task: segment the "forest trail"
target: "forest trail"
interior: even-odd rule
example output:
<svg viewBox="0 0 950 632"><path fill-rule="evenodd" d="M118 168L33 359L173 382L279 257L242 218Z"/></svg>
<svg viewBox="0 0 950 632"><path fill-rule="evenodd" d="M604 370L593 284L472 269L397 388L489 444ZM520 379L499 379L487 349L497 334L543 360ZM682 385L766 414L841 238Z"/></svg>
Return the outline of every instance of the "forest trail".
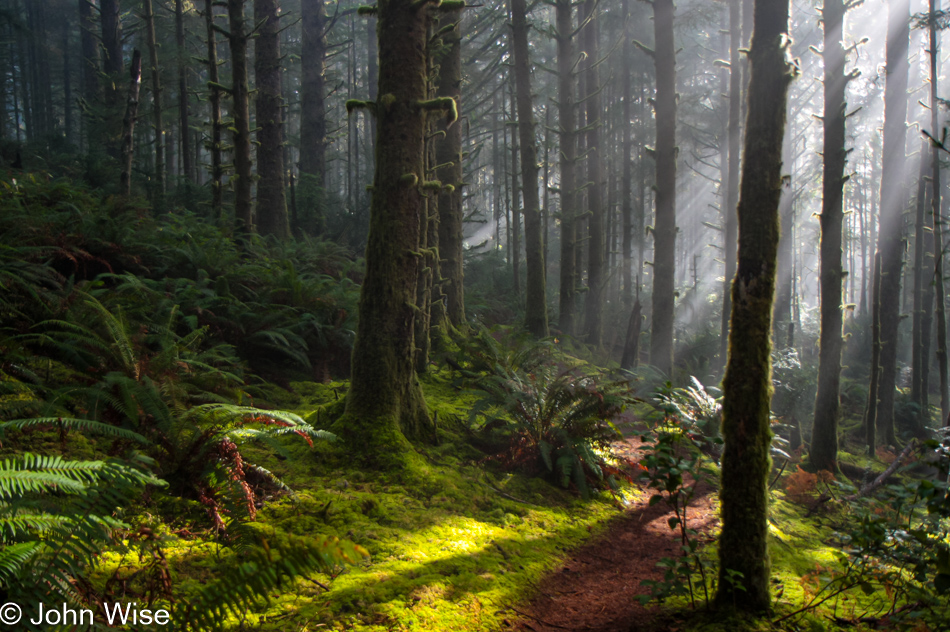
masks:
<svg viewBox="0 0 950 632"><path fill-rule="evenodd" d="M675 515L664 501L650 507L648 502L653 490L641 488L641 498L630 504L623 514L611 522L606 531L572 553L566 561L539 583L536 596L525 604L517 606L517 619L512 619L512 629L521 631L550 632L569 630L580 632L632 632L650 629L657 607L655 603L641 604L637 596L650 593L643 580L660 580L663 572L656 565L663 557L671 557L679 553L679 531L670 530L667 520ZM718 523L718 514L709 488L701 489L689 507L689 525L700 532L700 543L712 541L711 535ZM636 435L614 446L618 454L635 461L642 459L640 438Z"/></svg>

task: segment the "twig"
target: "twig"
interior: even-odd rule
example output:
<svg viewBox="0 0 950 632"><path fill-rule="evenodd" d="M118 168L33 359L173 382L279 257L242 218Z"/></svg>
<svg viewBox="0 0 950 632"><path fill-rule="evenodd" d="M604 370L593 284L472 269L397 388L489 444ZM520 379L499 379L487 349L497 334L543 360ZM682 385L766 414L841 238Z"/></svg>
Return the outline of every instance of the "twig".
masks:
<svg viewBox="0 0 950 632"><path fill-rule="evenodd" d="M775 477L770 485L769 484L768 490L771 491L775 484L778 480L785 470L790 460L786 459L783 463L781 469Z"/></svg>
<svg viewBox="0 0 950 632"><path fill-rule="evenodd" d="M486 482L486 483L490 488L503 497L512 501L528 505L537 507L541 507L541 505L517 498Z"/></svg>

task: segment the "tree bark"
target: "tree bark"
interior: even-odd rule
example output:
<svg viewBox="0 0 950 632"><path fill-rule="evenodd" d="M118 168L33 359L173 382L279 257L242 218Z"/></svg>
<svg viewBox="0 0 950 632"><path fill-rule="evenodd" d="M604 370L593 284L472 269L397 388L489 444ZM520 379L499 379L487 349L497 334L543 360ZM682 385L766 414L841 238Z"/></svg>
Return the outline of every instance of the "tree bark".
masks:
<svg viewBox="0 0 950 632"><path fill-rule="evenodd" d="M290 232L284 182L283 133L283 102L281 90L281 61L279 40L280 26L280 9L278 0L254 0L255 23L259 26L259 33L255 46L255 70L257 93L256 105L257 145L257 171L259 179L257 189L257 225L261 235L269 235L281 240L290 239Z"/></svg>
<svg viewBox="0 0 950 632"><path fill-rule="evenodd" d="M656 214L653 230L654 246L651 343L650 362L663 374L670 375L673 368L674 345L673 341L676 238L676 173L677 151L675 139L676 113L674 18L674 0L653 0L655 41L656 95L655 107L656 133L655 162L656 166Z"/></svg>
<svg viewBox="0 0 950 632"><path fill-rule="evenodd" d="M315 214L313 229L319 235L325 230L325 219L323 212L325 193L327 130L325 95L327 41L326 36L327 23L324 0L309 0L301 4L302 28L302 70L301 91L302 95L300 141L300 159L299 166L301 175L300 190L301 203Z"/></svg>
<svg viewBox="0 0 950 632"><path fill-rule="evenodd" d="M153 107L153 123L155 142L155 166L154 173L155 179L154 202L155 209L159 211L164 210L164 202L166 175L164 135L162 104L162 94L152 0L143 0L146 25L146 34L150 60L150 70Z"/></svg>
<svg viewBox="0 0 950 632"><path fill-rule="evenodd" d="M247 59L247 34L245 30L244 0L227 0L229 20L229 44L231 53L232 81L231 93L232 97L233 139L235 194L235 231L240 234L248 234L253 232L251 189L252 184Z"/></svg>
<svg viewBox="0 0 950 632"><path fill-rule="evenodd" d="M104 137L107 151L111 157L118 157L117 146L114 139L114 134L111 130L113 123L117 117L118 101L117 83L122 73L123 66L122 51L122 33L119 0L100 0L100 22L103 57L102 69L105 76L104 83L105 104L107 109Z"/></svg>
<svg viewBox="0 0 950 632"><path fill-rule="evenodd" d="M868 456L874 457L876 449L876 436L879 390L880 364L880 318L881 308L880 304L881 276L881 258L880 253L875 253L872 292L872 315L870 380L864 421Z"/></svg>
<svg viewBox="0 0 950 632"><path fill-rule="evenodd" d="M632 162L632 84L633 48L631 35L629 31L630 19L630 5L633 0L623 0L623 19L625 26L622 48L623 64L625 68L621 78L621 86L623 102L622 111L623 121L621 126L622 142L621 164L622 164L621 220L622 224L621 250L622 270L622 304L625 309L631 309L634 297L632 248L633 212L632 188L633 184Z"/></svg>
<svg viewBox="0 0 950 632"><path fill-rule="evenodd" d="M894 445L896 441L893 415L897 373L896 360L901 301L902 245L902 215L906 202L904 174L907 101L907 86L909 30L908 0L888 0L888 34L886 44L886 65L882 168L880 176L880 225L878 235L878 248L882 257L881 302L881 371L879 388L878 427L884 441Z"/></svg>
<svg viewBox="0 0 950 632"><path fill-rule="evenodd" d="M425 5L412 0L391 0L379 3L377 11L379 43L379 95L374 108L377 118L377 157L366 259L366 272L359 303L359 321L352 359L351 384L346 403L346 413L340 424L345 439L378 466L398 467L406 451L405 436L420 436L430 422L413 364L414 322L419 310L414 304L420 261L420 215L423 211L424 158L427 110L448 107L453 114L457 111L454 102L438 99L426 101L428 20Z"/></svg>
<svg viewBox="0 0 950 632"><path fill-rule="evenodd" d="M604 233L605 212L603 202L603 176L601 139L602 107L598 68L599 58L599 25L597 13L599 0L586 0L585 7L587 23L583 30L586 58L582 70L585 75L585 94L586 116L587 167L588 237L588 289L585 301L585 315L586 343L600 347L603 337L603 293L606 280L605 270Z"/></svg>
<svg viewBox="0 0 950 632"><path fill-rule="evenodd" d="M926 203L929 197L927 189L927 174L931 158L929 143L925 140L921 144L916 202L913 276L912 357L912 379L911 400L920 406L919 417L919 426L926 424L928 394L923 387L924 364L930 366L929 353L925 354L923 342L925 281L925 270L927 263L926 233L933 230L927 228Z"/></svg>
<svg viewBox="0 0 950 632"><path fill-rule="evenodd" d="M463 252L462 169L462 126L458 124L448 125L443 119L437 122L437 129L446 135L436 146L436 164L443 165L436 173L443 186L439 193L438 205L439 215L439 244L440 270L443 278L442 291L446 299L446 314L451 325L459 327L465 324ZM442 36L443 52L440 67L437 97L452 97L460 107L462 75L461 48L461 10L443 12L440 19L456 26Z"/></svg>
<svg viewBox="0 0 950 632"><path fill-rule="evenodd" d="M539 338L548 336L548 327L546 305L546 285L538 185L538 172L536 142L531 92L526 0L510 0L510 9L512 16L512 30L518 126L521 151L521 168L525 226L526 274L525 325L529 332Z"/></svg>
<svg viewBox="0 0 950 632"><path fill-rule="evenodd" d="M214 7L213 0L205 0L206 38L207 36L210 95L209 102L210 112L211 138L209 148L211 156L211 166L212 218L217 222L221 223L223 212L222 187L223 172L222 159L222 132L220 96L216 32L214 26Z"/></svg>
<svg viewBox="0 0 950 632"><path fill-rule="evenodd" d="M178 59L179 99L180 138L181 157L184 175L188 179L194 182L197 178L194 168L191 150L188 99L188 89L185 41L184 21L183 0L175 0L176 34L176 39Z"/></svg>
<svg viewBox="0 0 950 632"><path fill-rule="evenodd" d="M575 108L573 67L575 62L572 38L573 29L572 0L557 0L555 7L557 39L558 96L557 96L560 151L559 167L560 171L560 213L561 232L560 255L560 286L558 327L563 335L573 336L575 325L575 287L576 281L575 258L576 238L575 234L576 194L575 169L576 155Z"/></svg>
<svg viewBox="0 0 950 632"><path fill-rule="evenodd" d="M813 430L809 460L817 470L837 471L838 427L840 416L840 384L843 316L842 309L843 273L842 262L844 169L846 164L845 133L846 100L845 53L842 43L844 16L844 0L824 0L822 10L824 37L824 60L823 167L822 208L820 218L820 341L818 381L814 412Z"/></svg>
<svg viewBox="0 0 950 632"><path fill-rule="evenodd" d="M139 97L141 81L141 56L138 50L134 50L130 71L130 81L126 109L123 124L122 171L120 178L121 190L126 197L131 196L131 176L133 159L134 137L134 130L139 102Z"/></svg>
<svg viewBox="0 0 950 632"><path fill-rule="evenodd" d="M786 94L794 71L788 60L788 0L756 0L754 14L755 27L749 56L751 69L744 161L738 208L739 241L737 274L732 287L732 309L729 357L723 385L723 424L724 446L720 490L722 528L719 543L719 582L715 600L716 606L754 612L766 611L770 608L768 537L768 476L770 468L771 324L780 223L778 210L782 184L781 154L786 114Z"/></svg>

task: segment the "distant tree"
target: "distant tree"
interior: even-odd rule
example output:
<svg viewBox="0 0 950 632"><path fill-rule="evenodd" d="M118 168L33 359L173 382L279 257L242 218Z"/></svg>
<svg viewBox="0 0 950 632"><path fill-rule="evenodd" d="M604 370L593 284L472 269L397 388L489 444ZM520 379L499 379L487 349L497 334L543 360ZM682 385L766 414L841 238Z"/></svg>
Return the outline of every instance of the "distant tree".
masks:
<svg viewBox="0 0 950 632"><path fill-rule="evenodd" d="M575 262L576 238L575 229L576 217L576 179L575 172L576 150L574 76L573 15L572 0L555 0L556 22L558 89L557 93L558 121L560 140L560 158L559 162L560 178L560 285L558 327L564 335L574 335L575 313L576 275Z"/></svg>
<svg viewBox="0 0 950 632"><path fill-rule="evenodd" d="M521 171L523 190L526 248L526 290L525 325L529 332L538 337L548 336L548 328L546 304L546 285L541 226L540 203L538 192L538 168L531 89L526 0L510 0L510 9L512 16L512 42L517 105L518 127L521 151Z"/></svg>
<svg viewBox="0 0 950 632"><path fill-rule="evenodd" d="M729 334L729 320L731 313L731 286L736 270L736 256L738 233L736 210L739 194L740 149L743 81L741 81L743 65L740 61L742 26L740 15L740 0L729 0L729 51L729 97L727 134L728 142L725 194L722 200L724 205L723 222L724 247L723 258L724 262L723 299L720 341L720 366L724 368L726 363Z"/></svg>
<svg viewBox="0 0 950 632"><path fill-rule="evenodd" d="M290 238L290 230L285 193L283 145L283 101L281 93L281 62L279 36L280 30L280 9L278 0L254 0L254 16L259 32L255 45L255 71L257 94L256 102L257 148L257 171L259 178L257 190L257 225L261 235L271 235L281 240Z"/></svg>
<svg viewBox="0 0 950 632"><path fill-rule="evenodd" d="M251 189L252 185L248 74L247 73L247 42L248 34L245 27L244 0L227 0L229 21L228 38L231 54L232 80L231 92L232 100L234 173L235 183L235 213L236 231L245 234L253 232Z"/></svg>
<svg viewBox="0 0 950 632"><path fill-rule="evenodd" d="M182 170L186 178L194 181L195 177L190 138L190 127L188 101L187 59L188 55L185 46L184 8L182 0L175 0L175 11L178 78L179 124Z"/></svg>
<svg viewBox="0 0 950 632"><path fill-rule="evenodd" d="M584 72L586 93L583 98L586 109L587 176L588 228L588 285L585 302L585 317L586 343L600 347L603 335L603 325L602 312L604 307L603 294L607 278L605 267L605 218L607 213L604 207L603 192L604 177L602 164L605 147L601 146L602 102L598 67L601 61L599 57L599 0L585 0L585 25L583 29L583 42L585 58L580 71Z"/></svg>
<svg viewBox="0 0 950 632"><path fill-rule="evenodd" d="M301 50L301 65L302 69L301 88L300 159L299 164L302 188L306 191L305 203L317 212L314 228L318 234L325 229L325 218L321 215L325 190L327 126L325 94L327 41L326 34L328 27L324 0L305 0L301 6L302 27Z"/></svg>
<svg viewBox="0 0 950 632"><path fill-rule="evenodd" d="M223 208L222 183L224 170L222 159L221 86L219 82L217 44L217 35L214 10L214 0L205 0L205 9L204 14L206 25L206 36L208 52L207 62L210 93L209 101L211 134L208 148L211 155L211 163L210 167L212 202L212 216L214 220L220 222L222 218Z"/></svg>
<svg viewBox="0 0 950 632"><path fill-rule="evenodd" d="M152 108L154 140L155 162L154 177L155 175L154 200L156 209L163 210L166 185L165 136L163 121L163 112L161 79L152 0L143 0L146 36L149 53L149 67L151 82L153 109Z"/></svg>
<svg viewBox="0 0 950 632"><path fill-rule="evenodd" d="M732 308L728 362L723 385L723 434L725 441L722 462L720 499L722 528L719 540L719 580L715 602L717 607L756 612L768 611L770 604L768 537L768 475L770 470L771 324L780 224L778 209L782 186L781 157L786 115L786 95L794 71L788 60L788 0L755 0L753 36L749 55L751 71L747 125L738 211L739 240L737 273L732 286Z"/></svg>
<svg viewBox="0 0 950 632"><path fill-rule="evenodd" d="M122 169L120 177L121 192L128 197L131 193L131 180L134 144L134 131L138 109L141 80L141 53L136 49L133 54L130 70L130 81L126 109L123 122Z"/></svg>

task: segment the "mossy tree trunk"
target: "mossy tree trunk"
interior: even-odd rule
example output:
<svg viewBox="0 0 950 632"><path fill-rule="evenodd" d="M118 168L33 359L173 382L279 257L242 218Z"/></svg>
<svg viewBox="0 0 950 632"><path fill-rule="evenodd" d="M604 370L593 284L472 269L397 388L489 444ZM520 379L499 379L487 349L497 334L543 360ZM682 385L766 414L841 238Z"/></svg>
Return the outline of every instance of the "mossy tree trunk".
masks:
<svg viewBox="0 0 950 632"><path fill-rule="evenodd" d="M538 191L538 167L534 121L531 92L526 0L509 0L512 19L512 30L518 126L521 150L521 170L525 226L526 280L525 325L529 332L538 337L547 337L548 327L546 304L546 284L540 206Z"/></svg>
<svg viewBox="0 0 950 632"><path fill-rule="evenodd" d="M878 238L878 248L882 258L881 297L881 368L878 403L878 429L883 440L893 445L896 441L893 416L897 374L897 342L900 317L903 244L902 216L906 202L904 170L906 131L909 29L908 0L888 0L884 121L883 129L882 168L880 174L880 214Z"/></svg>
<svg viewBox="0 0 950 632"><path fill-rule="evenodd" d="M126 109L123 124L122 167L120 182L122 193L127 197L131 195L131 177L133 160L134 138L134 131L138 109L141 80L141 53L136 49L133 54L130 70L130 81Z"/></svg>
<svg viewBox="0 0 950 632"><path fill-rule="evenodd" d="M653 0L655 43L654 57L656 73L656 95L654 107L656 126L655 162L656 166L656 207L653 231L654 249L650 362L663 374L670 375L673 368L673 355L676 219L676 109L674 19L674 0Z"/></svg>
<svg viewBox="0 0 950 632"><path fill-rule="evenodd" d="M919 165L917 194L915 205L915 225L914 248L913 281L912 348L912 359L911 363L912 375L911 400L920 406L918 425L926 423L928 395L923 388L924 365L929 366L929 354L925 354L923 342L925 283L929 282L930 276L925 277L928 256L925 235L928 231L927 224L926 202L929 197L927 189L927 174L931 157L929 144L925 139L921 146ZM932 322L928 322L928 326L932 326Z"/></svg>
<svg viewBox="0 0 950 632"><path fill-rule="evenodd" d="M557 51L558 89L557 99L560 152L559 164L560 174L560 212L561 216L559 306L558 327L563 335L573 335L575 323L575 251L576 247L575 224L576 187L575 176L576 148L574 83L573 69L575 62L573 47L573 12L571 0L557 0L555 8Z"/></svg>
<svg viewBox="0 0 950 632"><path fill-rule="evenodd" d="M427 100L427 56L428 26L427 3L410 0L381 0L377 7L379 54L379 96L375 104L348 103L348 107L370 107L377 117L376 165L366 257L366 272L359 303L359 321L352 359L351 382L341 429L349 443L382 467L399 465L398 455L405 449L405 436L419 436L428 425L428 414L414 366L414 326L420 310L415 304L418 276L423 254L419 252L422 213L425 209L425 142L427 111L444 108L455 114L457 105L450 99ZM452 3L458 9L462 3Z"/></svg>
<svg viewBox="0 0 950 632"><path fill-rule="evenodd" d="M844 0L824 0L822 9L824 40L823 54L824 60L823 167L822 208L820 216L820 339L818 381L814 412L814 422L809 460L817 470L837 471L838 429L840 417L840 385L843 314L842 297L844 272L842 267L843 203L844 170L846 162L845 134L846 100L845 52L842 44L844 15Z"/></svg>
<svg viewBox="0 0 950 632"><path fill-rule="evenodd" d="M257 222L259 233L283 240L290 238L290 232L284 182L283 129L283 100L281 90L281 61L279 37L280 29L280 9L278 0L254 0L254 19L260 31L255 45L255 68L257 95L256 101L257 149L257 172L259 179L257 189Z"/></svg>
<svg viewBox="0 0 950 632"><path fill-rule="evenodd" d="M437 179L444 185L439 193L438 205L439 219L438 240L439 244L440 270L443 279L441 290L445 297L445 308L448 319L452 326L458 327L465 324L463 253L462 168L462 125L448 125L443 119L437 123L439 131L444 132L445 136L436 146ZM441 13L441 21L455 25L453 29L442 34L442 53L437 91L437 97L452 97L460 107L462 75L461 50L461 10L451 10Z"/></svg>
<svg viewBox="0 0 950 632"><path fill-rule="evenodd" d="M732 287L732 307L728 361L723 386L723 435L725 439L720 490L722 528L719 543L719 577L716 606L754 612L766 611L770 608L768 537L768 475L770 468L771 324L780 224L778 209L782 185L782 147L786 115L786 97L793 70L788 61L788 0L755 0L754 31L749 55L751 68L747 125L738 211L739 238L737 274Z"/></svg>
<svg viewBox="0 0 950 632"><path fill-rule="evenodd" d="M325 95L327 42L326 38L327 22L324 0L307 0L301 4L302 37L301 66L302 70L301 89L300 157L299 166L301 177L301 204L315 211L314 229L319 235L325 228L325 219L322 212L325 182L326 164L327 130Z"/></svg>
<svg viewBox="0 0 950 632"><path fill-rule="evenodd" d="M725 368L729 335L729 320L731 312L731 286L736 270L736 254L738 238L738 227L736 209L738 202L739 182L742 99L742 71L740 67L741 20L740 0L729 0L729 36L730 42L728 144L728 162L727 181L723 203L724 280L720 346L720 367Z"/></svg>
<svg viewBox="0 0 950 632"><path fill-rule="evenodd" d="M227 0L229 21L228 39L231 53L232 81L231 93L232 101L234 173L235 185L235 231L240 234L247 234L253 231L251 190L252 186L249 105L247 63L247 36L244 13L244 0Z"/></svg>
<svg viewBox="0 0 950 632"><path fill-rule="evenodd" d="M598 41L599 34L597 14L600 0L585 0L586 25L583 30L583 44L586 57L582 70L585 75L585 86L587 166L588 237L588 289L585 301L585 315L586 343L599 347L603 337L603 292L606 281L605 268L605 232L604 228L605 214L603 199L603 179L601 136L601 125L602 105L598 66L600 62Z"/></svg>
<svg viewBox="0 0 950 632"><path fill-rule="evenodd" d="M881 258L880 253L875 253L872 286L872 316L870 378L867 403L864 417L865 435L868 455L874 457L876 449L876 436L880 369L880 300L881 278Z"/></svg>
<svg viewBox="0 0 950 632"><path fill-rule="evenodd" d="M153 122L155 162L154 175L153 203L157 211L164 211L164 201L166 182L165 143L163 121L162 91L159 67L157 44L152 0L143 0L147 44L149 51L149 69L151 80L152 102L152 118Z"/></svg>
<svg viewBox="0 0 950 632"><path fill-rule="evenodd" d="M223 212L222 189L223 172L222 157L221 95L218 70L217 39L214 18L214 0L205 0L205 9L206 33L208 52L207 62L209 70L210 95L209 99L211 136L208 149L211 157L211 166L210 170L212 201L212 217L217 223L221 221Z"/></svg>

